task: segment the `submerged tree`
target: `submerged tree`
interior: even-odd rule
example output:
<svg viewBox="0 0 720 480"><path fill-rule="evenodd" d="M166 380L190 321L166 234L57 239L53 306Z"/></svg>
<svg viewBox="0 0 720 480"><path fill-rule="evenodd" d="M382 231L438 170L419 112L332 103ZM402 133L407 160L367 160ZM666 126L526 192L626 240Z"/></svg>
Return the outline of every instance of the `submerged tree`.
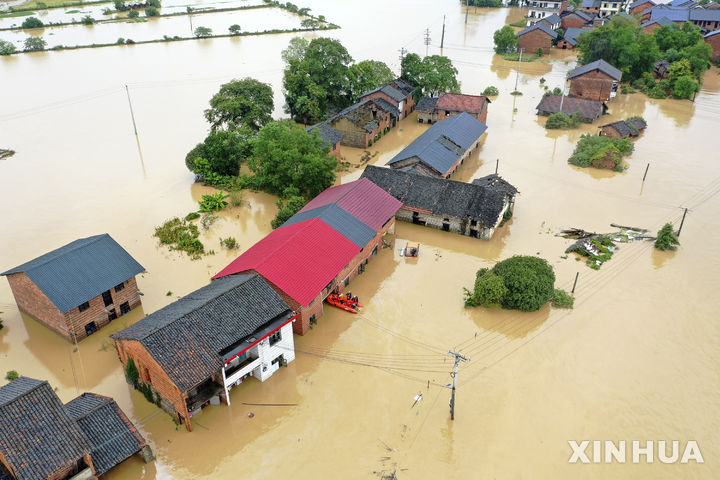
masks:
<svg viewBox="0 0 720 480"><path fill-rule="evenodd" d="M507 25L494 32L493 37L495 47L495 52L499 54L503 54L515 51L518 44L518 40L514 30L511 26Z"/></svg>
<svg viewBox="0 0 720 480"><path fill-rule="evenodd" d="M28 37L24 43L24 47L25 51L40 51L45 49L47 45L46 41L41 37Z"/></svg>
<svg viewBox="0 0 720 480"><path fill-rule="evenodd" d="M665 251L666 250L675 250L680 243L679 240L675 234L672 223L668 222L659 230L657 236L655 244L655 248Z"/></svg>
<svg viewBox="0 0 720 480"><path fill-rule="evenodd" d="M449 58L438 55L427 56L421 60L418 54L408 54L403 59L401 65L402 70L401 77L416 88L415 96L427 95L436 96L444 92L459 93L460 89L460 85L456 77L458 72Z"/></svg>
<svg viewBox="0 0 720 480"><path fill-rule="evenodd" d="M231 123L239 127L246 127L254 131L259 131L263 126L272 121L271 115L274 108L273 91L270 85L249 77L239 80L234 80L221 86L219 91L210 99L210 107L204 113L213 130L226 127Z"/></svg>
<svg viewBox="0 0 720 480"><path fill-rule="evenodd" d="M361 95L365 93L388 83L396 77L391 70L384 62L371 60L366 60L350 66L348 72L350 87L351 101L357 101Z"/></svg>

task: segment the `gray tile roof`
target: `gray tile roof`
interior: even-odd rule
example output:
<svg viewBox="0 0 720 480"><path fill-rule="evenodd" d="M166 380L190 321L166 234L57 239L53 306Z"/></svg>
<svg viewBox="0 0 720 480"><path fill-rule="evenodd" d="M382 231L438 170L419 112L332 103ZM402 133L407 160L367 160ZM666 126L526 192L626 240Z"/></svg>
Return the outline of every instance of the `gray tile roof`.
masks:
<svg viewBox="0 0 720 480"><path fill-rule="evenodd" d="M28 480L45 479L57 471L73 464L85 455L90 453L90 442L72 418L48 382L22 377L0 388L0 451L14 472L18 480Z"/></svg>
<svg viewBox="0 0 720 480"><path fill-rule="evenodd" d="M335 204L332 204L301 212L295 214L282 225L283 227L304 221L313 218L319 218L342 235L360 248L364 248L375 236L376 232L349 213L345 210Z"/></svg>
<svg viewBox="0 0 720 480"><path fill-rule="evenodd" d="M631 9L644 4L649 3L653 5L657 5L656 4L653 0L638 0L636 1L631 3L629 6Z"/></svg>
<svg viewBox="0 0 720 480"><path fill-rule="evenodd" d="M377 92L382 92L399 103L413 93L414 89L410 84L399 78L397 78L387 84L364 93L361 97L362 98Z"/></svg>
<svg viewBox="0 0 720 480"><path fill-rule="evenodd" d="M707 21L716 22L720 21L720 9L691 9L689 12L689 21Z"/></svg>
<svg viewBox="0 0 720 480"><path fill-rule="evenodd" d="M539 29L553 38L555 38L558 36L556 32L545 25L541 23L537 23L517 33L516 36L518 37L531 32L535 30Z"/></svg>
<svg viewBox="0 0 720 480"><path fill-rule="evenodd" d="M657 24L661 26L668 26L673 24L672 20L664 16L661 17L647 22L646 22L641 25L643 28L653 24Z"/></svg>
<svg viewBox="0 0 720 480"><path fill-rule="evenodd" d="M473 180L472 184L495 190L504 194L513 196L518 193L518 190L512 185L497 174L490 174Z"/></svg>
<svg viewBox="0 0 720 480"><path fill-rule="evenodd" d="M651 13L650 20L656 20L665 17L673 22L684 22L690 20L690 14L691 10L687 8L681 7L678 8L668 7L664 5L659 5L651 8Z"/></svg>
<svg viewBox="0 0 720 480"><path fill-rule="evenodd" d="M601 4L601 0L583 0L581 4L582 8L597 8L599 9Z"/></svg>
<svg viewBox="0 0 720 480"><path fill-rule="evenodd" d="M505 187L472 184L385 168L368 165L361 176L368 179L385 190L399 200L405 206L429 211L434 215L445 217L467 218L471 220L476 220L486 227L493 227L499 222L501 213L506 201Z"/></svg>
<svg viewBox="0 0 720 480"><path fill-rule="evenodd" d="M418 102L416 106L416 110L420 112L432 113L435 109L436 105L438 101L439 97L428 97L426 96L421 98Z"/></svg>
<svg viewBox="0 0 720 480"><path fill-rule="evenodd" d="M409 96L414 92L415 88L410 84L401 78L397 78L389 83L394 87Z"/></svg>
<svg viewBox="0 0 720 480"><path fill-rule="evenodd" d="M633 22L637 22L637 19L631 15L623 11L621 11L610 17L611 19L614 18L618 17Z"/></svg>
<svg viewBox="0 0 720 480"><path fill-rule="evenodd" d="M317 132L319 136L323 141L323 145L329 145L331 147L339 142L344 138L345 134L335 129L329 125L325 122L322 122L315 125L311 126L306 129L309 133L314 134L312 133Z"/></svg>
<svg viewBox="0 0 720 480"><path fill-rule="evenodd" d="M564 39L569 43L575 47L579 42L578 38L583 32L590 31L589 29L578 28L574 27L569 27L566 31L564 35Z"/></svg>
<svg viewBox="0 0 720 480"><path fill-rule="evenodd" d="M268 323L282 316L291 317L290 308L270 286L258 275L254 273L222 277L142 319L133 325L110 336L115 339L138 340L159 364L181 391L185 392L219 371L222 365L220 352L243 340Z"/></svg>
<svg viewBox="0 0 720 480"><path fill-rule="evenodd" d="M560 24L561 22L561 17L555 13L551 15L543 18L538 21L544 21L552 25Z"/></svg>
<svg viewBox="0 0 720 480"><path fill-rule="evenodd" d="M588 22L591 21L594 16L594 15L589 13L582 10L575 10L563 16L561 17L563 17L571 15L575 15Z"/></svg>
<svg viewBox="0 0 720 480"><path fill-rule="evenodd" d="M487 129L487 126L468 113L463 112L436 123L386 164L392 165L400 161L415 157L418 161L434 169L444 175L474 142L478 140Z"/></svg>
<svg viewBox="0 0 720 480"><path fill-rule="evenodd" d="M599 128L607 127L609 126L614 128L619 133L623 136L637 136L636 132L630 128L628 126L626 122L622 120L607 124L603 125Z"/></svg>
<svg viewBox="0 0 720 480"><path fill-rule="evenodd" d="M66 408L90 441L92 461L98 475L102 475L142 449L146 444L145 440L113 399L92 393L83 393L82 395L66 404Z"/></svg>
<svg viewBox="0 0 720 480"><path fill-rule="evenodd" d="M587 73L597 69L614 79L620 81L622 77L622 72L604 60L600 59L577 68L570 72L568 78L572 79L576 77Z"/></svg>
<svg viewBox="0 0 720 480"><path fill-rule="evenodd" d="M144 271L143 267L136 261L107 233L77 240L14 268L0 274L5 275L24 272L30 279L50 300L59 310L65 313L121 283Z"/></svg>
<svg viewBox="0 0 720 480"><path fill-rule="evenodd" d="M389 113L394 117L399 118L400 112L397 107L396 107L387 101L381 98L377 98L372 100L379 108Z"/></svg>
<svg viewBox="0 0 720 480"><path fill-rule="evenodd" d="M562 113L569 115L576 114L586 121L591 122L595 121L602 115L604 107L604 102L574 97L565 97L564 101L560 95L545 94L539 103L536 108L540 114L550 114L560 112L560 106L562 102Z"/></svg>

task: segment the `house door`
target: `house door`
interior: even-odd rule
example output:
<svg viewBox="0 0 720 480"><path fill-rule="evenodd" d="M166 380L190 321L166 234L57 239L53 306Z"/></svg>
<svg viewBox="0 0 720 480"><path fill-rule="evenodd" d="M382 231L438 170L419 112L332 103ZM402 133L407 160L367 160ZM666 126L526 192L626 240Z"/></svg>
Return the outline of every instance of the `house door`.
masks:
<svg viewBox="0 0 720 480"><path fill-rule="evenodd" d="M110 291L109 290L105 292L104 291L102 295L105 307L113 304L113 301L112 296Z"/></svg>

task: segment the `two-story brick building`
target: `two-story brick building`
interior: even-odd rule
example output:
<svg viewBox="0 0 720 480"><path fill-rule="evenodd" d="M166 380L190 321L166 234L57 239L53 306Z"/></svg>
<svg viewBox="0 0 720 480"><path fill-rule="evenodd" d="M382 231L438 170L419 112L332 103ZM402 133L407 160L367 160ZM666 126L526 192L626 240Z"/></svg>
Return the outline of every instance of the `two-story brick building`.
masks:
<svg viewBox="0 0 720 480"><path fill-rule="evenodd" d="M542 50L543 54L548 54L553 42L558 36L556 32L545 25L541 23L537 23L521 31L516 34L518 41L518 49L522 49L525 54L531 55L535 54L538 50Z"/></svg>
<svg viewBox="0 0 720 480"><path fill-rule="evenodd" d="M251 376L263 382L282 366L295 359L292 325L296 315L275 291L257 274L243 274L219 279L187 295L111 336L115 341L119 357L127 373L135 368L138 376L136 388L142 385L160 397L160 406L188 429L192 430L192 418L196 416L208 405L230 404L230 390Z"/></svg>
<svg viewBox="0 0 720 480"><path fill-rule="evenodd" d="M135 276L145 270L107 233L77 240L28 262L0 274L7 278L19 309L33 317L70 341L83 339L116 318L125 314L141 304L140 297Z"/></svg>
<svg viewBox="0 0 720 480"><path fill-rule="evenodd" d="M365 93L360 97L360 101L372 99L381 99L387 102L399 111L399 120L406 118L409 114L413 112L415 108L415 104L413 96L414 88L404 80L398 78L385 85Z"/></svg>
<svg viewBox="0 0 720 480"><path fill-rule="evenodd" d="M98 478L132 456L137 455L147 462L153 459L152 451L143 437L113 399L92 393L85 393L64 405L48 382L25 377L20 378L0 387L0 477L4 480L90 480Z"/></svg>
<svg viewBox="0 0 720 480"><path fill-rule="evenodd" d="M325 123L343 136L339 143L343 145L359 148L366 148L384 132L395 126L399 118L399 111L392 105L383 99L367 99L350 106L328 119Z"/></svg>
<svg viewBox="0 0 720 480"><path fill-rule="evenodd" d="M582 10L576 10L571 12L565 12L561 19L561 27L566 30L570 28L582 28L591 25L594 15L586 12Z"/></svg>
<svg viewBox="0 0 720 480"><path fill-rule="evenodd" d="M417 106L418 116L417 114L418 122L432 124L462 112L465 112L473 116L482 122L487 124L487 118L488 106L491 102L486 96L480 95L455 94L451 93L443 93L438 97L424 97L420 99Z"/></svg>
<svg viewBox="0 0 720 480"><path fill-rule="evenodd" d="M568 77L570 81L570 91L569 95L580 98L605 102L616 96L619 83L622 77L622 72L607 62L601 59L582 66L575 69L569 73Z"/></svg>

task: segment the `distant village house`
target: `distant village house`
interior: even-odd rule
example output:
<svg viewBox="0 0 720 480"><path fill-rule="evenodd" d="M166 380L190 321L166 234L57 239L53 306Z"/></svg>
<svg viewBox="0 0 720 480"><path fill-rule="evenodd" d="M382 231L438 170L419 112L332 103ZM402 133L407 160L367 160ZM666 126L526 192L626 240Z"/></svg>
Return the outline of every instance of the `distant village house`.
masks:
<svg viewBox="0 0 720 480"><path fill-rule="evenodd" d="M562 17L561 23L561 27L565 29L574 28L581 28L591 24L594 15L586 12L582 10L577 10L565 13Z"/></svg>
<svg viewBox="0 0 720 480"><path fill-rule="evenodd" d="M527 26L530 26L539 20L554 15L559 15L567 9L568 3L567 1L552 0L531 0L528 4L528 17Z"/></svg>
<svg viewBox="0 0 720 480"><path fill-rule="evenodd" d="M327 124L327 122L322 122L305 129L311 134L317 134L322 141L324 146L330 146L330 153L339 159L341 155L340 150L341 141L343 140L344 134Z"/></svg>
<svg viewBox="0 0 720 480"><path fill-rule="evenodd" d="M77 240L3 273L7 278L19 309L28 314L70 341L76 341L84 338L140 305L141 301L135 276L145 270L107 233Z"/></svg>
<svg viewBox="0 0 720 480"><path fill-rule="evenodd" d="M538 50L542 50L543 54L548 54L553 42L558 36L556 32L545 25L540 23L537 23L517 33L518 43L518 49L522 50L527 54L535 54Z"/></svg>
<svg viewBox="0 0 720 480"><path fill-rule="evenodd" d="M482 122L487 124L487 118L488 104L492 102L485 96L481 95L456 94L450 93L443 93L438 97L425 97L421 98L417 105L418 117L418 122L432 124L454 115L464 112L473 116Z"/></svg>
<svg viewBox="0 0 720 480"><path fill-rule="evenodd" d="M360 97L360 101L381 99L387 102L397 109L399 113L398 121L406 118L409 114L413 112L415 108L415 104L413 96L414 88L410 84L399 78L398 78L385 85L376 89L370 91L364 94Z"/></svg>
<svg viewBox="0 0 720 480"><path fill-rule="evenodd" d="M647 125L643 119L638 117L634 117L627 120L618 121L600 126L600 130L599 135L608 137L621 139L639 136L646 127Z"/></svg>
<svg viewBox="0 0 720 480"><path fill-rule="evenodd" d="M604 60L598 60L579 67L570 72L568 77L570 80L570 96L592 100L605 102L616 96L619 83L622 77L622 72Z"/></svg>
<svg viewBox="0 0 720 480"><path fill-rule="evenodd" d="M359 148L366 148L382 135L397 124L399 117L399 110L383 99L367 99L350 106L330 118L325 123L343 136L339 142L343 145Z"/></svg>

